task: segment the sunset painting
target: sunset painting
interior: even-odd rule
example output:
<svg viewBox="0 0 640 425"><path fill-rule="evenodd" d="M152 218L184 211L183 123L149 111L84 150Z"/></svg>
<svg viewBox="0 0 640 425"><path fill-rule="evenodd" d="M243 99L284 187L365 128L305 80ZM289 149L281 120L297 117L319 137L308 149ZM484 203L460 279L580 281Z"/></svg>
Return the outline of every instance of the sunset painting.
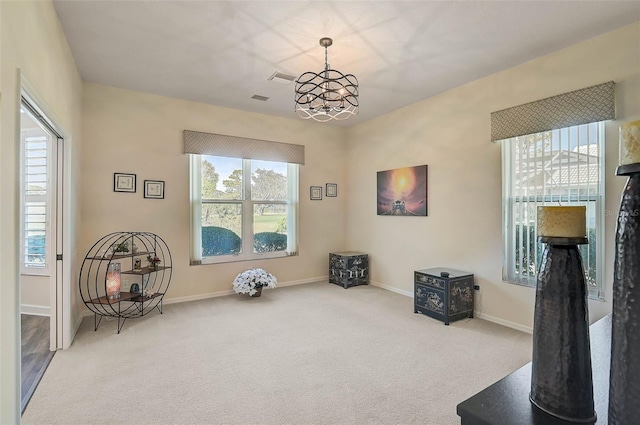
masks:
<svg viewBox="0 0 640 425"><path fill-rule="evenodd" d="M427 165L411 167L401 168L391 170L377 172L377 215L423 216L427 216Z"/></svg>

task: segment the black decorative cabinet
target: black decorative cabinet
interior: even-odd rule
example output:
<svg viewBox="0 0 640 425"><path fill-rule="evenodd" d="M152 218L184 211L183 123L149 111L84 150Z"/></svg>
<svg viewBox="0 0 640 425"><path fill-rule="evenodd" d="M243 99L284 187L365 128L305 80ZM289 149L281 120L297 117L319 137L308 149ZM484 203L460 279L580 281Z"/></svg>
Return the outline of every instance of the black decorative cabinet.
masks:
<svg viewBox="0 0 640 425"><path fill-rule="evenodd" d="M473 274L457 270L444 268L433 268L414 271L414 312L424 314L442 321L448 326L450 322L461 319L473 317L474 301L474 278Z"/></svg>
<svg viewBox="0 0 640 425"><path fill-rule="evenodd" d="M368 255L364 253L351 251L329 253L329 282L342 286L346 289L353 286L368 284Z"/></svg>

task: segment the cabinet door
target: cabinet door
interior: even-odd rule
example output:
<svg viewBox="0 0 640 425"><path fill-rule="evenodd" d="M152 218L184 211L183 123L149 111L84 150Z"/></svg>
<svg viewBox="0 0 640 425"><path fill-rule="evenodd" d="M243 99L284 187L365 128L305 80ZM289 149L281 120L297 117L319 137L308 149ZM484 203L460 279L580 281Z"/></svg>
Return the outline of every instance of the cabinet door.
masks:
<svg viewBox="0 0 640 425"><path fill-rule="evenodd" d="M416 307L420 307L436 314L444 316L445 312L445 295L443 290L435 289L430 286L418 283L416 283L415 294L415 301Z"/></svg>
<svg viewBox="0 0 640 425"><path fill-rule="evenodd" d="M465 280L450 282L449 301L449 314L454 315L456 314L473 310L473 279L465 279Z"/></svg>

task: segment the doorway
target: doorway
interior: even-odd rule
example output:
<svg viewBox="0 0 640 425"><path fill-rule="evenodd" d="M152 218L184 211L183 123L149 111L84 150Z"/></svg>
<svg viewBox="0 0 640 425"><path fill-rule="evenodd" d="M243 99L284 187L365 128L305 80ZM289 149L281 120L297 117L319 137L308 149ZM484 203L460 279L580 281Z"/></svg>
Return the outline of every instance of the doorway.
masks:
<svg viewBox="0 0 640 425"><path fill-rule="evenodd" d="M58 324L61 312L59 298L62 268L61 246L62 222L61 196L62 156L63 140L47 118L40 111L24 94L21 101L20 118L20 221L19 246L20 272L21 343L21 409L24 410L61 341L61 330Z"/></svg>

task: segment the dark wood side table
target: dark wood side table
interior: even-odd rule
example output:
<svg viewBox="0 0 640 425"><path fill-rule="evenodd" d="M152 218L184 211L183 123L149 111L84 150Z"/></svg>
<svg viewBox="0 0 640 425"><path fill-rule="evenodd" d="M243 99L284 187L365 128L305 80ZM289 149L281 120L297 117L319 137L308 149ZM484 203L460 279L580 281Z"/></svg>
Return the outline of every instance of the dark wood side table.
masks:
<svg viewBox="0 0 640 425"><path fill-rule="evenodd" d="M465 318L472 318L474 310L474 275L463 271L446 268L431 268L414 271L414 312L423 314L441 320L446 325L453 321Z"/></svg>
<svg viewBox="0 0 640 425"><path fill-rule="evenodd" d="M342 286L346 289L353 286L364 285L368 285L368 254L360 252L350 251L336 252L329 254L329 282Z"/></svg>
<svg viewBox="0 0 640 425"><path fill-rule="evenodd" d="M531 383L531 362L468 399L457 405L457 413L461 418L461 425L567 425L576 423L559 419L540 410L529 402L529 395ZM608 421L608 403L611 331L611 314L590 326L590 344L592 359L592 368L594 392L594 403L597 416L597 425L606 425Z"/></svg>

